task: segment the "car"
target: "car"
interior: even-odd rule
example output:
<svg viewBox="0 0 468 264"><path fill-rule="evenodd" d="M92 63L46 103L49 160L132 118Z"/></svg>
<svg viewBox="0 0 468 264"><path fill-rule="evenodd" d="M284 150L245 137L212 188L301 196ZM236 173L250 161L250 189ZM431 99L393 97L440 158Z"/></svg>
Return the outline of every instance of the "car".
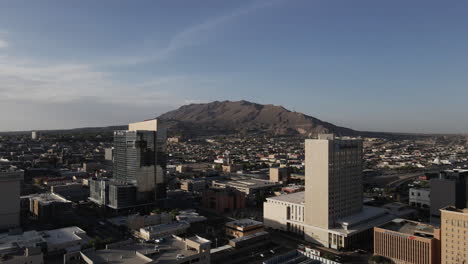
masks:
<svg viewBox="0 0 468 264"><path fill-rule="evenodd" d="M357 253L362 254L367 254L367 251L360 249L358 249L353 252Z"/></svg>
<svg viewBox="0 0 468 264"><path fill-rule="evenodd" d="M157 243L162 243L166 240L163 238L158 238L160 239L155 239L154 242Z"/></svg>

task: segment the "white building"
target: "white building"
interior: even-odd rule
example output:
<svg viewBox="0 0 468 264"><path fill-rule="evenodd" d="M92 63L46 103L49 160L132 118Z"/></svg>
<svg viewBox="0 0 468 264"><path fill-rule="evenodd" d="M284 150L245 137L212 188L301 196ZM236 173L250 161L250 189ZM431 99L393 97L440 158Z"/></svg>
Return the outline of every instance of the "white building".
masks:
<svg viewBox="0 0 468 264"><path fill-rule="evenodd" d="M430 208L430 189L428 188L410 188L409 191L409 203L411 206L423 208Z"/></svg>
<svg viewBox="0 0 468 264"><path fill-rule="evenodd" d="M85 231L78 227L74 226L64 228L45 231L42 232L44 239L47 244L47 248L48 252L53 252L62 250L66 250L67 252L72 251L79 251L83 245L89 242L90 238L87 236Z"/></svg>
<svg viewBox="0 0 468 264"><path fill-rule="evenodd" d="M77 227L68 227L59 229L44 231L29 231L14 235L6 233L0 234L0 263L5 264L42 264L44 263L42 250L45 250L50 253L64 250L67 252L79 252L82 245L86 244L90 239L83 230Z"/></svg>
<svg viewBox="0 0 468 264"><path fill-rule="evenodd" d="M327 247L337 249L350 248L358 241L369 241L372 237L374 226L382 224L396 218L385 209L367 206L363 206L362 187L362 139L336 138L331 134L318 135L318 139L308 139L305 143L305 192L300 192L267 199L264 205L264 226L293 232L304 235L305 240Z"/></svg>

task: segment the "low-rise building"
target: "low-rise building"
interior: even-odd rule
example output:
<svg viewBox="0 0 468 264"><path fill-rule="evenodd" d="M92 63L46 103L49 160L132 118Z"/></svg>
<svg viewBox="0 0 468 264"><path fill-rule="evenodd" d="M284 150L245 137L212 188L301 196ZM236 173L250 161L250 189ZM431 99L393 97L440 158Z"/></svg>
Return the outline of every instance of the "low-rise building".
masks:
<svg viewBox="0 0 468 264"><path fill-rule="evenodd" d="M247 195L253 195L258 193L262 193L282 186L282 183L272 182L268 180L241 176L231 176L230 179L220 180L216 180L212 181L212 187L219 188L233 188L246 194Z"/></svg>
<svg viewBox="0 0 468 264"><path fill-rule="evenodd" d="M64 251L69 251L78 250L90 240L85 231L78 227L74 226L69 227L51 230L41 232L47 245L47 253L53 252Z"/></svg>
<svg viewBox="0 0 468 264"><path fill-rule="evenodd" d="M433 264L440 263L440 230L431 225L425 224L418 222L401 219L394 219L394 220L378 227L374 227L374 255L386 257L392 260L396 263Z"/></svg>
<svg viewBox="0 0 468 264"><path fill-rule="evenodd" d="M17 234L10 234L6 233L0 234L0 263L15 264L21 264L25 263L30 264L44 264L43 253L52 254L69 252L79 252L81 246L87 243L90 239L83 230L78 227L77 226L44 231L29 231Z"/></svg>
<svg viewBox="0 0 468 264"><path fill-rule="evenodd" d="M262 222L257 221L250 219L240 219L238 220L237 220L226 223L226 234L231 237L238 238L254 234L260 232L264 231L264 226Z"/></svg>
<svg viewBox="0 0 468 264"><path fill-rule="evenodd" d="M156 245L154 244L136 243L130 240L107 245L105 250L95 250L91 249L81 251L79 256L81 263L93 264L102 263L126 264L130 263L135 264L158 263L163 264L180 264L184 263L197 264L207 264L211 263L210 255L211 241L198 236L184 238L172 236L165 239Z"/></svg>
<svg viewBox="0 0 468 264"><path fill-rule="evenodd" d="M185 191L196 192L201 192L206 189L207 185L205 180L203 179L189 179L181 181L181 184L180 189L181 189Z"/></svg>
<svg viewBox="0 0 468 264"><path fill-rule="evenodd" d="M223 189L217 188L210 188L203 192L202 199L203 206L208 209L215 211L219 213L224 213L239 209L246 208L246 195L238 190L227 188L228 189L221 188Z"/></svg>
<svg viewBox="0 0 468 264"><path fill-rule="evenodd" d="M410 188L409 191L409 204L412 206L422 208L430 208L430 189L428 188Z"/></svg>
<svg viewBox="0 0 468 264"><path fill-rule="evenodd" d="M69 184L52 186L51 188L51 192L67 200L75 202L87 200L90 194L89 188L83 186L82 184L78 183L71 183Z"/></svg>
<svg viewBox="0 0 468 264"><path fill-rule="evenodd" d="M301 192L305 190L305 187L302 185L289 184L289 185L282 188L282 192L289 193Z"/></svg>
<svg viewBox="0 0 468 264"><path fill-rule="evenodd" d="M230 164L228 165L223 165L222 167L222 171L226 173L234 173L238 171L241 171L243 168L244 167L240 164Z"/></svg>
<svg viewBox="0 0 468 264"><path fill-rule="evenodd" d="M269 177L270 181L275 182L281 182L285 183L288 182L290 175L289 169L285 167L280 168L278 167L274 167L269 169Z"/></svg>
<svg viewBox="0 0 468 264"><path fill-rule="evenodd" d="M190 228L190 224L182 221L183 222L177 222L166 224L157 225L144 227L139 230L136 234L138 237L146 241L167 237L173 235L177 235L185 233Z"/></svg>
<svg viewBox="0 0 468 264"><path fill-rule="evenodd" d="M55 194L51 193L44 193L42 194L38 194L27 196L29 200L29 211L37 220L42 221L49 221L57 217L65 214L71 211L72 206L71 202Z"/></svg>
<svg viewBox="0 0 468 264"><path fill-rule="evenodd" d="M264 226L279 230L287 231L303 235L305 239L324 246L334 248L350 248L356 243L368 241L372 238L373 231L373 227L387 222L397 217L386 209L368 206L363 206L363 210L359 213L338 219L335 227L327 229L319 227L312 226L305 223L305 192L297 192L295 193L267 198L264 204ZM307 229L321 235L314 237L308 237Z"/></svg>

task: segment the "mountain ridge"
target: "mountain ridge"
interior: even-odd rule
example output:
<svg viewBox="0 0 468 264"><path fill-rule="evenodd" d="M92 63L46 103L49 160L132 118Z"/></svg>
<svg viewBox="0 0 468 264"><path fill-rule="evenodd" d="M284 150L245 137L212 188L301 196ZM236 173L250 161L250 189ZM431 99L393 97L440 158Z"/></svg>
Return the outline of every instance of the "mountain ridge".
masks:
<svg viewBox="0 0 468 264"><path fill-rule="evenodd" d="M169 129L181 130L184 131L186 127L191 127L194 129L201 129L206 132L218 133L225 132L258 132L269 133L277 135L295 135L312 136L321 133L332 133L344 136L351 136L358 135L359 132L349 128L339 126L302 113L290 111L282 106L278 106L270 104L260 104L242 100L240 101L216 101L208 103L192 104L182 106L177 109L170 111L159 116L158 119L166 123Z"/></svg>

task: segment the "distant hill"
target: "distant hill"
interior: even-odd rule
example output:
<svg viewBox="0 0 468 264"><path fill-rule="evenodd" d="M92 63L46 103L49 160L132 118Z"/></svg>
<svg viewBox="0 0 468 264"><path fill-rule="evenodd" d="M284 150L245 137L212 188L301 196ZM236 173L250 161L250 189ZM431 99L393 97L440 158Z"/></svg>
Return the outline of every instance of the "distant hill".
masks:
<svg viewBox="0 0 468 264"><path fill-rule="evenodd" d="M337 135L359 135L359 132L348 128L338 126L301 113L290 111L281 106L277 106L269 104L265 105L244 101L216 101L210 103L185 105L177 109L161 115L157 117L166 123L169 129L194 134L211 134L241 132L246 132L269 133L279 135L298 135L311 136L321 133L333 133Z"/></svg>
<svg viewBox="0 0 468 264"><path fill-rule="evenodd" d="M375 137L398 138L411 138L424 136L431 136L420 134L373 132L357 131L349 128L341 127L301 113L288 110L281 106L277 106L269 104L265 105L244 101L217 101L209 103L184 105L175 110L163 114L158 117L162 122L163 126L168 128L169 135L200 136L223 135L235 133L263 133L273 135L297 135L306 137L310 137L320 133L333 133L340 136L352 136ZM127 129L127 125L120 125L118 126L95 127L55 130L40 130L44 133L69 133L73 134L94 133L110 133L115 130L120 130ZM18 131L16 132L0 132L0 135L30 133L30 131Z"/></svg>

